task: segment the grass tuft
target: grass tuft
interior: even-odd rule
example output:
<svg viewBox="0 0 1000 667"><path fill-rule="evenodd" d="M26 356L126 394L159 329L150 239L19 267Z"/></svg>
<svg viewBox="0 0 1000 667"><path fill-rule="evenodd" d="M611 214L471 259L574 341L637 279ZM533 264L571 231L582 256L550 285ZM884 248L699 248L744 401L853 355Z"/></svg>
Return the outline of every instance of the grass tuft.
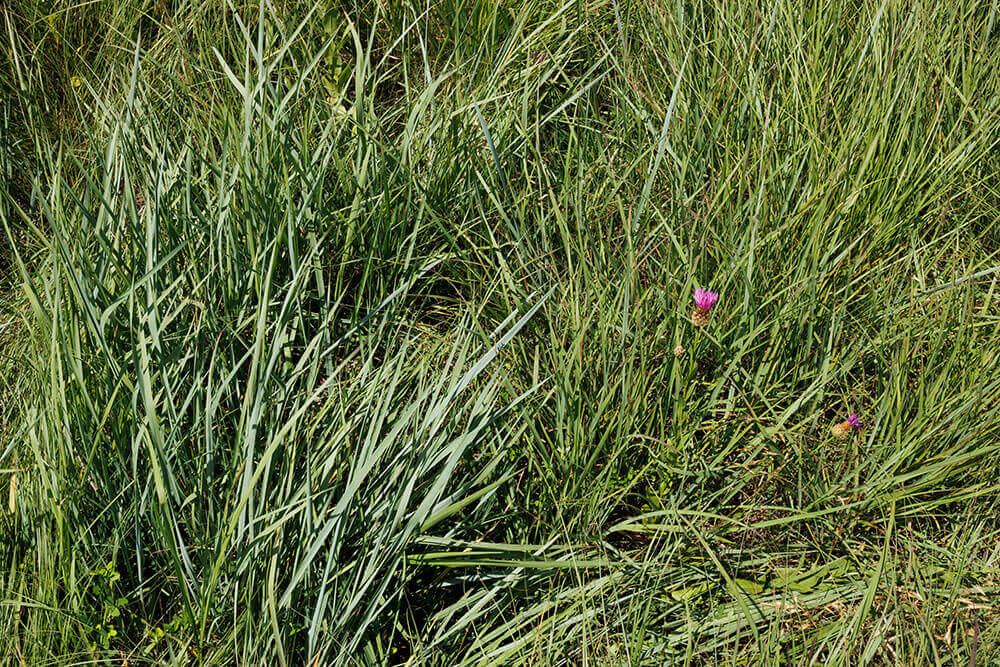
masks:
<svg viewBox="0 0 1000 667"><path fill-rule="evenodd" d="M1000 68L996 3L656 3L448 0L420 7L399 3L12 1L0 10L0 193L0 380L0 655L19 664L113 663L214 664L992 664L1000 660L1000 539L993 510L1000 501L1000 330L997 316L1000 239ZM708 316L694 310L696 288L721 294ZM830 432L855 413L860 427Z"/></svg>

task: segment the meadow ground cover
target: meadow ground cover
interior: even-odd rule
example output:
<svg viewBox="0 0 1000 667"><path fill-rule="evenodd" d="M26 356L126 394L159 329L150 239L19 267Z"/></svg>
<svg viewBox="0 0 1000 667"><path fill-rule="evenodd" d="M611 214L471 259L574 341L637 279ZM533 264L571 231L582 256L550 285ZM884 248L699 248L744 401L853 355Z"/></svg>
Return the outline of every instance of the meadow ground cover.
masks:
<svg viewBox="0 0 1000 667"><path fill-rule="evenodd" d="M1000 3L986 1L674 2L444 0L428 1L11 0L0 6L0 223L0 653L9 664L659 665L664 664L1000 664L1000 64Z"/></svg>

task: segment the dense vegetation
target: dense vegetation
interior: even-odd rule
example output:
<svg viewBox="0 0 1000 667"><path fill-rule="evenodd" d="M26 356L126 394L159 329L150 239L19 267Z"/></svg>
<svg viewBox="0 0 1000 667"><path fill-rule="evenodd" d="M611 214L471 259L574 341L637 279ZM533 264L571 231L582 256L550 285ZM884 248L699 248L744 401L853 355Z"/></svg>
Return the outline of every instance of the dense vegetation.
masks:
<svg viewBox="0 0 1000 667"><path fill-rule="evenodd" d="M1000 62L1000 7L996 2L800 1L437 0L433 2L245 0L11 0L0 6L0 218L5 243L0 251L0 651L6 664L614 664L997 664L1000 660ZM696 287L721 294L705 327L691 322ZM855 413L861 427L830 431Z"/></svg>

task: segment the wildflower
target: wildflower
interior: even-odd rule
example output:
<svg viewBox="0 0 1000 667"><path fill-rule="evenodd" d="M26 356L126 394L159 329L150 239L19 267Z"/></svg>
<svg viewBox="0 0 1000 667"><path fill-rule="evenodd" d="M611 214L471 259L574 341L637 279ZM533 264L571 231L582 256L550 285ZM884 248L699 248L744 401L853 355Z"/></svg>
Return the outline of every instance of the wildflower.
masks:
<svg viewBox="0 0 1000 667"><path fill-rule="evenodd" d="M685 353L685 349L682 345L678 343L673 350L674 357L681 357Z"/></svg>
<svg viewBox="0 0 1000 667"><path fill-rule="evenodd" d="M692 323L696 326L701 327L707 325L710 319L710 310L718 300L720 294L704 289L696 289L694 296L696 307L692 315Z"/></svg>
<svg viewBox="0 0 1000 667"><path fill-rule="evenodd" d="M846 421L835 424L831 428L831 432L835 438L843 440L847 438L852 429L860 429L861 425L860 417L853 412Z"/></svg>

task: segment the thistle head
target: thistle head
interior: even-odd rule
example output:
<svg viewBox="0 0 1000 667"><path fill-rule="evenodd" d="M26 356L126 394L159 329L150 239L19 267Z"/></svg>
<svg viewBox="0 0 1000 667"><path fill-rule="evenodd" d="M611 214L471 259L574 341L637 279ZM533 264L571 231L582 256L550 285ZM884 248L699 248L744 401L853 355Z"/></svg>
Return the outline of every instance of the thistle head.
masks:
<svg viewBox="0 0 1000 667"><path fill-rule="evenodd" d="M847 424L856 429L860 428L861 422L859 415L853 412L847 419Z"/></svg>
<svg viewBox="0 0 1000 667"><path fill-rule="evenodd" d="M719 294L710 290L700 289L696 289L694 295L696 306L703 311L709 311L715 304L718 300Z"/></svg>

